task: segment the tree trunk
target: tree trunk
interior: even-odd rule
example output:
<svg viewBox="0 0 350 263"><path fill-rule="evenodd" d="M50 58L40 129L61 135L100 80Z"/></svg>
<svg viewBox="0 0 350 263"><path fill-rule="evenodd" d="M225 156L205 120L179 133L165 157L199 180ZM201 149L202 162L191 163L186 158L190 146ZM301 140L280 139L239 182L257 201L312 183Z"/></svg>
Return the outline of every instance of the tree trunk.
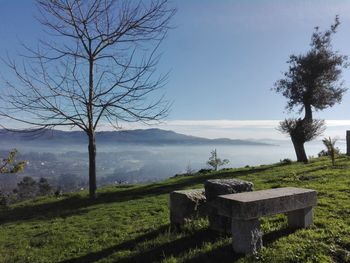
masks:
<svg viewBox="0 0 350 263"><path fill-rule="evenodd" d="M88 132L89 143L88 147L89 155L89 195L91 199L96 199L96 187L97 189L96 182L96 150L95 131L93 117L93 107L94 85L94 60L92 56L90 56L89 63L89 97L87 106L88 124Z"/></svg>
<svg viewBox="0 0 350 263"><path fill-rule="evenodd" d="M349 156L350 156L350 130L347 130L346 133L347 150L346 155Z"/></svg>
<svg viewBox="0 0 350 263"><path fill-rule="evenodd" d="M308 158L307 158L304 146L305 140L304 136L301 136L302 132L301 134L300 131L295 131L297 132L293 135L291 135L291 137L296 154L298 163L299 162L308 163ZM302 121L303 123L308 122L312 122L313 118L312 109L311 105L309 104L304 103L304 107L305 113L304 119ZM301 127L297 128L300 129Z"/></svg>
<svg viewBox="0 0 350 263"><path fill-rule="evenodd" d="M312 121L313 118L312 114L312 110L311 105L307 104L305 104L304 107L305 111L305 115L304 120L308 121Z"/></svg>
<svg viewBox="0 0 350 263"><path fill-rule="evenodd" d="M299 162L308 163L308 158L307 158L304 146L304 142L300 141L295 138L292 138L293 145L296 153L298 163Z"/></svg>
<svg viewBox="0 0 350 263"><path fill-rule="evenodd" d="M89 150L89 195L91 199L97 198L96 197L96 187L97 189L96 182L96 149L95 132L93 131L92 133L88 135L89 139L88 152Z"/></svg>

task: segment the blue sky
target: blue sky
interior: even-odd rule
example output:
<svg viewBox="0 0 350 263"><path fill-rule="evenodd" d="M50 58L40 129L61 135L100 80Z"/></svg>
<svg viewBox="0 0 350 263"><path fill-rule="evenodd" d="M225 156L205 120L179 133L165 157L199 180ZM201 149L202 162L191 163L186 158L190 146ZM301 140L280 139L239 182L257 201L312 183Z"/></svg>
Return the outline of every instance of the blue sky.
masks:
<svg viewBox="0 0 350 263"><path fill-rule="evenodd" d="M163 57L163 64L173 68L168 90L170 97L174 97L175 101L172 118L180 119L281 119L287 115L284 111L285 101L283 97L274 93L270 90L274 82L279 79L287 68L286 62L290 54L304 52L308 49L311 36L314 26L318 25L322 28L328 28L333 21L336 14L339 14L342 24L334 41L334 47L345 54L350 54L350 3L345 1L202 1L177 1L178 11L175 22L179 26L170 33L169 38L163 46L168 48ZM348 119L350 115L350 92L344 99L344 104L323 112L320 117L330 119ZM350 83L349 72L344 72L346 83Z"/></svg>
<svg viewBox="0 0 350 263"><path fill-rule="evenodd" d="M271 90L275 81L279 79L287 68L286 62L290 54L297 54L307 51L314 26L320 26L321 30L328 28L338 13L342 23L332 45L343 54L350 55L350 2L337 0L328 1L316 0L311 1L299 0L290 1L284 0L265 0L255 1L237 0L233 1L225 0L218 1L206 0L174 1L170 3L179 9L172 22L177 27L170 31L168 37L161 46L162 58L158 68L162 72L171 71L169 81L166 87L167 98L174 102L171 113L167 120L161 127L192 134L213 137L249 138L254 137L272 137L277 136L273 126L276 121L292 115L284 111L285 99ZM0 55L4 56L7 52L12 56L20 49L19 40L35 45L36 39L42 35L42 28L33 17L36 10L32 1L0 0ZM345 96L342 104L316 114L317 117L330 120L350 120L350 91ZM248 130L235 130L234 124L239 124L242 119L262 126L250 125ZM344 129L350 129L347 122L338 121L339 127L339 136L342 137ZM348 68L343 74L346 87L350 87L350 72ZM220 123L232 123L224 130L215 128ZM270 123L270 135L263 133L260 129L266 129L265 123ZM207 121L205 126L201 121Z"/></svg>

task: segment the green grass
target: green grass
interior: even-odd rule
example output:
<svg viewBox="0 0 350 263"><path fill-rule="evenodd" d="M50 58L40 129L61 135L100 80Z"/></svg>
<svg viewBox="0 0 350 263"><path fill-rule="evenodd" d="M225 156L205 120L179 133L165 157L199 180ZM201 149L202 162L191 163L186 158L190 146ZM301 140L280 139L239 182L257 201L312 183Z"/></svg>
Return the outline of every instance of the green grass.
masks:
<svg viewBox="0 0 350 263"><path fill-rule="evenodd" d="M256 167L225 170L208 174L174 178L157 184L109 187L99 190L97 200L88 200L86 192L60 197L41 198L14 205L8 209L0 212L0 262L135 262L258 262L350 262L350 160L343 156L338 158L336 166L332 167L329 159L315 159L308 165L294 163L290 165L267 165ZM254 182L255 190L289 186L310 188L318 190L318 203L314 215L314 224L310 229L293 231L287 228L287 222L284 214L262 219L263 239L265 247L257 255L251 256L236 255L232 250L230 237L217 234L209 230L207 221L202 219L189 223L180 232L169 228L168 192L179 189L202 187L204 181L211 178L238 178Z"/></svg>

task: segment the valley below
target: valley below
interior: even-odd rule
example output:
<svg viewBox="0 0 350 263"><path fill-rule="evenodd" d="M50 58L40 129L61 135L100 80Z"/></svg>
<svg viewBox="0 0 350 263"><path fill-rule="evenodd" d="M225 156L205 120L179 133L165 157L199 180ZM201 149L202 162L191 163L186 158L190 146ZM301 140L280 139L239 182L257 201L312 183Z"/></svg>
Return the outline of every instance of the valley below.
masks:
<svg viewBox="0 0 350 263"><path fill-rule="evenodd" d="M206 163L212 150L216 149L220 158L229 160L229 163L221 168L252 166L278 162L283 159L295 159L292 143L288 140L282 141L267 140L254 142L250 141L245 144L228 140L231 144L223 143L213 140L200 143L189 140L181 142L176 139L178 134L171 132L172 137L169 141L169 131L156 130L147 143L140 141L136 143L130 143L127 139L122 143L116 139L112 142L110 139L97 141L97 178L98 186L117 184L129 184L154 182L164 180L177 174L190 173L209 168ZM54 187L59 187L65 192L74 191L87 188L88 182L88 160L87 145L84 141L84 137L74 141L71 137L62 138L52 137L39 137L34 139L29 137L13 137L13 139L4 139L0 138L0 146L4 157L12 147L20 151L16 159L29 161L23 172L15 175L4 175L0 180L3 191L12 191L23 176L30 176L37 180L42 177L47 178ZM324 147L321 141L314 141L306 144L307 154L315 157ZM337 145L343 153L346 148L345 141L339 140ZM167 142L163 137L167 135ZM193 139L198 137L189 137Z"/></svg>

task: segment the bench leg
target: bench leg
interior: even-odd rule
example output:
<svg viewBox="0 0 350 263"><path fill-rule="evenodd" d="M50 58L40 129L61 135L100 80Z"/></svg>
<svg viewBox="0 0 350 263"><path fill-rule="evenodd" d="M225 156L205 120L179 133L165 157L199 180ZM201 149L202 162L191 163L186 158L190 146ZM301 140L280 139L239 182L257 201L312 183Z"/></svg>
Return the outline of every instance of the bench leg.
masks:
<svg viewBox="0 0 350 263"><path fill-rule="evenodd" d="M247 254L252 254L256 253L258 249L262 248L262 233L260 229L260 224L259 219L245 220L240 220L232 219L232 240L233 248L234 252L238 253Z"/></svg>
<svg viewBox="0 0 350 263"><path fill-rule="evenodd" d="M231 218L222 216L217 214L208 214L208 218L209 224L210 229L217 231L223 234L230 235L231 233Z"/></svg>
<svg viewBox="0 0 350 263"><path fill-rule="evenodd" d="M308 208L298 210L290 212L287 214L288 218L288 223L289 227L294 228L306 228L310 226L313 222L313 209L312 207L308 207Z"/></svg>

